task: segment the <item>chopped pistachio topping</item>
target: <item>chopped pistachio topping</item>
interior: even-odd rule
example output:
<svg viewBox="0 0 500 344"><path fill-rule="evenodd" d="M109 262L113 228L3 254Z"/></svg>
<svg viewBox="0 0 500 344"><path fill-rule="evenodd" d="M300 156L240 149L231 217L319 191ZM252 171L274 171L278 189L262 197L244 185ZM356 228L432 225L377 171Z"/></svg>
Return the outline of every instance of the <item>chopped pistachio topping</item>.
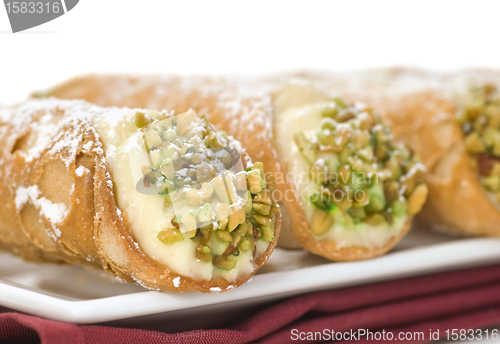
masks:
<svg viewBox="0 0 500 344"><path fill-rule="evenodd" d="M496 200L500 203L500 94L495 86L487 84L479 87L471 87L468 93L464 98L460 108L457 114L457 119L465 136L464 143L466 149L473 158L474 164L479 174L483 187L489 192L495 195Z"/></svg>
<svg viewBox="0 0 500 344"><path fill-rule="evenodd" d="M340 99L333 99L321 113L323 118L318 128L312 132L300 132L295 135L295 144L309 166L309 180L318 186L309 196L309 202L315 209L311 223L311 232L316 236L323 236L336 224L348 229L354 229L356 224L363 222L372 225L391 225L396 217L412 215L420 211L427 197L427 187L424 182L425 169L408 149L394 141L389 127L384 124L378 115L368 108L360 106L349 106ZM257 209L257 215L261 211L267 211L267 209Z"/></svg>
<svg viewBox="0 0 500 344"><path fill-rule="evenodd" d="M271 193L277 186L274 176L266 176L263 164L258 162L244 171L242 165L240 152L233 148L229 139L224 132L218 131L204 118L199 119L193 110L181 114L162 112L155 117L142 112L136 112L135 124L144 133L144 149L149 155L150 166L142 166L143 176L141 188L151 195L162 195L165 199L165 206L174 208L175 216L167 227L158 234L158 238L164 245L171 245L183 240L193 240L196 248L193 253L200 261L211 262L215 267L226 270L232 270L237 264L237 257L240 253L250 251L255 255L257 241L273 241L275 216L280 207L272 200Z"/></svg>

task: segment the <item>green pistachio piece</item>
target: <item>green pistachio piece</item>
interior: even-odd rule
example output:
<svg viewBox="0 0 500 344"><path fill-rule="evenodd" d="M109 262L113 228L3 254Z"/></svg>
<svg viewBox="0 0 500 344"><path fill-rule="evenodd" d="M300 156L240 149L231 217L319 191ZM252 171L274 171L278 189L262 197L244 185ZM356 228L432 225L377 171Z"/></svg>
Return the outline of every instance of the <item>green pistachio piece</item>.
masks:
<svg viewBox="0 0 500 344"><path fill-rule="evenodd" d="M486 128L482 134L483 142L486 148L487 149L488 149L492 148L495 143L499 138L500 134L500 132L491 128Z"/></svg>
<svg viewBox="0 0 500 344"><path fill-rule="evenodd" d="M262 191L265 187L265 180L262 175L260 170L258 169L254 169L248 172L247 173L247 179L248 189L252 194L256 194Z"/></svg>
<svg viewBox="0 0 500 344"><path fill-rule="evenodd" d="M468 135L465 139L464 143L467 150L469 152L473 154L478 154L484 151L486 148L484 145L477 132L472 132L472 133Z"/></svg>
<svg viewBox="0 0 500 344"><path fill-rule="evenodd" d="M300 132L294 135L294 141L303 157L304 157L309 164L310 164L314 163L316 159L315 157L315 153L310 142L306 137L304 133Z"/></svg>
<svg viewBox="0 0 500 344"><path fill-rule="evenodd" d="M252 241L247 237L243 238L245 239L242 239L238 246L238 248L240 251L241 252L245 252L252 248L253 244L254 245Z"/></svg>
<svg viewBox="0 0 500 344"><path fill-rule="evenodd" d="M352 207L354 208L350 208L348 212L353 218L357 218L362 219L366 216L366 212L364 208L365 207Z"/></svg>
<svg viewBox="0 0 500 344"><path fill-rule="evenodd" d="M380 184L375 184L368 189L367 190L369 197L369 203L367 206L367 210L374 212L379 212L381 211L385 208L386 202L382 185L379 183Z"/></svg>
<svg viewBox="0 0 500 344"><path fill-rule="evenodd" d="M272 201L271 194L268 190L263 190L263 191L254 196L254 202L259 203L260 203L271 206L272 205Z"/></svg>
<svg viewBox="0 0 500 344"><path fill-rule="evenodd" d="M272 206L269 213L269 217L271 218L276 215L275 214L279 212L280 208L281 207L277 204Z"/></svg>
<svg viewBox="0 0 500 344"><path fill-rule="evenodd" d="M424 168L418 165L415 165L409 172L400 179L402 187L404 190L404 195L407 197L412 193L416 185L422 181L423 181L425 174Z"/></svg>
<svg viewBox="0 0 500 344"><path fill-rule="evenodd" d="M253 207L252 206L252 199L250 191L247 190L245 194L246 199L245 208L245 213L247 216L251 212Z"/></svg>
<svg viewBox="0 0 500 344"><path fill-rule="evenodd" d="M321 115L322 117L326 117L335 118L339 110L339 107L333 102L332 102L321 111Z"/></svg>
<svg viewBox="0 0 500 344"><path fill-rule="evenodd" d="M274 230L272 226L262 226L260 227L262 235L261 234L260 239L266 241L270 242L274 241Z"/></svg>
<svg viewBox="0 0 500 344"><path fill-rule="evenodd" d="M212 180L212 184L214 188L215 193L217 197L221 203L229 204L230 202L224 181L222 176L220 175L219 175Z"/></svg>
<svg viewBox="0 0 500 344"><path fill-rule="evenodd" d="M329 214L324 211L320 210L316 210L314 213L313 218L311 224L311 231L313 235L317 236L321 236L327 233L330 228L333 224L334 222L334 218Z"/></svg>
<svg viewBox="0 0 500 344"><path fill-rule="evenodd" d="M250 226L246 223L242 223L244 224L239 225L237 229L233 232L231 233L232 235L232 239L231 243L227 248L223 254L224 256L232 254L239 244L242 239L246 234L249 229L248 226ZM250 227L251 229L251 224Z"/></svg>
<svg viewBox="0 0 500 344"><path fill-rule="evenodd" d="M171 159L170 158L166 158L162 163L160 169L163 175L170 180L173 180L175 176L175 171L173 163Z"/></svg>
<svg viewBox="0 0 500 344"><path fill-rule="evenodd" d="M465 113L466 118L470 120L473 120L479 117L481 113L481 111L483 107L483 102L477 99L472 102L472 103L465 105L464 111Z"/></svg>
<svg viewBox="0 0 500 344"><path fill-rule="evenodd" d="M253 169L258 169L260 172L262 177L263 176L265 175L263 163L261 162L255 162L252 168Z"/></svg>
<svg viewBox="0 0 500 344"><path fill-rule="evenodd" d="M254 203L253 206L253 210L254 208L255 212L261 215L267 216L270 214L271 206L263 204L258 203Z"/></svg>
<svg viewBox="0 0 500 344"><path fill-rule="evenodd" d="M211 222L213 219L213 211L212 207L210 203L206 203L204 204L198 208L196 215L198 223L199 222Z"/></svg>
<svg viewBox="0 0 500 344"><path fill-rule="evenodd" d="M204 140L207 147L208 148L212 149L221 148L225 148L225 145L223 137L214 132L210 132L205 138Z"/></svg>
<svg viewBox="0 0 500 344"><path fill-rule="evenodd" d="M362 149L366 147L370 144L370 136L368 132L366 131L358 131L355 136L355 140L354 141L358 149Z"/></svg>
<svg viewBox="0 0 500 344"><path fill-rule="evenodd" d="M209 224L199 228L197 234L198 234L201 241L203 242L207 242L210 240L212 233L213 228L213 224Z"/></svg>
<svg viewBox="0 0 500 344"><path fill-rule="evenodd" d="M348 107L348 106L342 99L338 97L335 97L330 100L334 103L335 103L336 107L340 109L344 109Z"/></svg>
<svg viewBox="0 0 500 344"><path fill-rule="evenodd" d="M196 257L196 258L200 260L205 262L209 262L212 261L212 251L210 247L204 244L199 244L196 248L196 253L195 251Z"/></svg>
<svg viewBox="0 0 500 344"><path fill-rule="evenodd" d="M419 184L415 189L411 195L408 199L408 212L410 215L414 215L418 213L422 208L427 198L428 190L428 189L426 184Z"/></svg>
<svg viewBox="0 0 500 344"><path fill-rule="evenodd" d="M163 243L167 245L169 245L179 241L183 241L183 236L179 229L173 228L168 228L166 229L161 231L157 236L158 239Z"/></svg>
<svg viewBox="0 0 500 344"><path fill-rule="evenodd" d="M226 231L222 230L220 231L216 231L215 234L218 240L219 240L222 242L230 242L232 241L232 237L230 233Z"/></svg>
<svg viewBox="0 0 500 344"><path fill-rule="evenodd" d="M214 192L214 188L211 184L203 183L200 189L189 188L185 191L185 195L188 205L193 206L198 206L209 200L212 196Z"/></svg>
<svg viewBox="0 0 500 344"><path fill-rule="evenodd" d="M331 202L330 199L323 194L319 192L312 192L310 198L310 204L316 207L317 209L326 211L327 212L331 211L332 209L336 207L335 203Z"/></svg>
<svg viewBox="0 0 500 344"><path fill-rule="evenodd" d="M335 130L337 125L337 122L331 118L327 117L326 117L321 120L320 125L321 130L327 129L328 130Z"/></svg>
<svg viewBox="0 0 500 344"><path fill-rule="evenodd" d="M387 169L391 172L392 176L391 180L392 179L399 179L403 172L400 164L397 157L393 154L386 163L385 165Z"/></svg>
<svg viewBox="0 0 500 344"><path fill-rule="evenodd" d="M232 166L232 157L230 153L225 149L220 149L222 150L218 150L216 154L217 158L221 161L226 169L230 169Z"/></svg>
<svg viewBox="0 0 500 344"><path fill-rule="evenodd" d="M161 136L163 140L169 142L173 142L177 137L177 131L171 128L169 129L167 129Z"/></svg>
<svg viewBox="0 0 500 344"><path fill-rule="evenodd" d="M374 156L373 150L371 146L367 146L366 148L358 150L357 155L362 159L367 162L371 162L373 160Z"/></svg>
<svg viewBox="0 0 500 344"><path fill-rule="evenodd" d="M251 234L252 230L252 224L250 220L248 218L244 223L240 224L237 229L241 234L243 236L247 234Z"/></svg>
<svg viewBox="0 0 500 344"><path fill-rule="evenodd" d="M244 222L245 222L245 207L240 205L231 205L231 212L233 212L229 215L227 229L230 233L231 232L240 224Z"/></svg>
<svg viewBox="0 0 500 344"><path fill-rule="evenodd" d="M246 172L242 171L240 171L234 176L233 181L236 190L241 191L246 191L247 189Z"/></svg>
<svg viewBox="0 0 500 344"><path fill-rule="evenodd" d="M213 259L213 264L217 267L224 270L229 270L233 269L236 265L236 258L232 255L225 256L221 255L217 256Z"/></svg>
<svg viewBox="0 0 500 344"><path fill-rule="evenodd" d="M377 159L382 161L383 160L387 157L389 150L386 145L382 144L377 144L376 147L375 152L375 156Z"/></svg>
<svg viewBox="0 0 500 344"><path fill-rule="evenodd" d="M352 179L352 172L350 166L351 165L345 164L338 169L337 177L337 181L342 184L349 184L351 179Z"/></svg>
<svg viewBox="0 0 500 344"><path fill-rule="evenodd" d="M136 112L135 117L135 124L137 128L142 128L148 125L153 122L153 119L148 115L142 112Z"/></svg>
<svg viewBox="0 0 500 344"><path fill-rule="evenodd" d="M257 223L260 225L265 226L269 226L271 225L271 221L269 218L269 217L257 214L255 214L251 216L255 221Z"/></svg>
<svg viewBox="0 0 500 344"><path fill-rule="evenodd" d="M500 129L500 106L497 102L497 104L493 104L486 106L485 111L487 115L488 119L488 126L493 129Z"/></svg>
<svg viewBox="0 0 500 344"><path fill-rule="evenodd" d="M209 164L204 164L196 166L196 180L201 183L202 182L208 181L214 177L215 176L215 172L213 166Z"/></svg>
<svg viewBox="0 0 500 344"><path fill-rule="evenodd" d="M176 174L174 177L174 182L177 188L181 188L186 185L188 185L189 181L185 178Z"/></svg>
<svg viewBox="0 0 500 344"><path fill-rule="evenodd" d="M335 207L330 211L330 215L333 217L335 224L336 224L346 229L350 230L354 229L354 222L352 218L347 212L343 210L339 207Z"/></svg>
<svg viewBox="0 0 500 344"><path fill-rule="evenodd" d="M340 111L339 112L336 118L336 119L339 123L343 123L348 121L356 117L355 113L354 113L349 109L344 109Z"/></svg>
<svg viewBox="0 0 500 344"><path fill-rule="evenodd" d="M493 146L492 153L492 154L497 157L500 157L500 140L496 141L495 142Z"/></svg>
<svg viewBox="0 0 500 344"><path fill-rule="evenodd" d="M363 162L361 159L353 157L349 157L348 160L349 163L355 172L360 173L365 173L365 167Z"/></svg>
<svg viewBox="0 0 500 344"><path fill-rule="evenodd" d="M179 135L182 135L190 130L195 123L197 123L197 119L195 111L191 110L190 110L185 113L181 114L177 116L177 128L176 128Z"/></svg>
<svg viewBox="0 0 500 344"><path fill-rule="evenodd" d="M323 159L318 159L311 167L309 171L310 173L310 177L314 183L318 184L322 184L326 182L327 181L329 176L328 172L328 168Z"/></svg>
<svg viewBox="0 0 500 344"><path fill-rule="evenodd" d="M227 226L230 209L229 205L225 203L220 203L217 205L216 214L216 220L218 223L218 230L224 230Z"/></svg>
<svg viewBox="0 0 500 344"><path fill-rule="evenodd" d="M157 150L150 150L149 154L150 154L152 164L155 169L159 169L161 164L162 164L162 158L160 152Z"/></svg>
<svg viewBox="0 0 500 344"><path fill-rule="evenodd" d="M406 215L408 211L407 212L408 205L407 207L407 202L404 197L399 197L398 199L394 201L391 205L392 212L395 217L405 216Z"/></svg>
<svg viewBox="0 0 500 344"><path fill-rule="evenodd" d="M154 147L161 145L163 142L161 138L155 130L150 128L147 128L145 133L144 135L147 145L147 146L150 150Z"/></svg>
<svg viewBox="0 0 500 344"><path fill-rule="evenodd" d="M349 188L346 188L343 193L343 196L341 200L340 201L336 201L337 205L342 209L346 210L352 207L353 206L354 198L354 190Z"/></svg>
<svg viewBox="0 0 500 344"><path fill-rule="evenodd" d="M336 144L336 136L333 131L332 131L328 129L323 129L316 134L318 140L322 145L327 146L335 146Z"/></svg>
<svg viewBox="0 0 500 344"><path fill-rule="evenodd" d="M370 201L370 198L367 191L365 190L357 190L354 192L353 203L353 207L357 208L364 207L368 205Z"/></svg>
<svg viewBox="0 0 500 344"><path fill-rule="evenodd" d="M176 157L178 157L177 149L175 147L177 146L171 145L170 145L163 148L162 149L160 153L163 159L165 159L169 158L172 160L176 160Z"/></svg>
<svg viewBox="0 0 500 344"><path fill-rule="evenodd" d="M395 180L391 180L384 182L383 186L384 190L384 195L387 201L391 202L399 198L399 187L400 189L399 183Z"/></svg>
<svg viewBox="0 0 500 344"><path fill-rule="evenodd" d="M382 225L386 224L386 220L384 216L382 214L376 213L374 214L372 214L364 218L364 222L368 223L369 225L376 226Z"/></svg>

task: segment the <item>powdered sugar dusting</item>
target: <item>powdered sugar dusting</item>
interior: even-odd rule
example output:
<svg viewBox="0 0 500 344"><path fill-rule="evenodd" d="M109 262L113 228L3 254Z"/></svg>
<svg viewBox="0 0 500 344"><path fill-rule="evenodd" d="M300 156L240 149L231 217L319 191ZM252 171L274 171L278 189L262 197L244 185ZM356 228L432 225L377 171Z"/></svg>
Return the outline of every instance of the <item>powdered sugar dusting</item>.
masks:
<svg viewBox="0 0 500 344"><path fill-rule="evenodd" d="M78 177L82 177L85 174L90 173L90 172L87 168L83 166L79 166L75 171L75 172Z"/></svg>
<svg viewBox="0 0 500 344"><path fill-rule="evenodd" d="M68 168L75 163L76 157L80 152L100 154L105 164L106 161L98 133L94 130L93 121L96 116L105 116L110 112L125 112L129 110L121 110L114 108L101 108L83 101L63 100L51 98L26 101L18 105L5 107L0 110L0 120L8 125L0 126L0 139L5 139L7 152L3 157L9 157L9 149L21 138L25 139L22 145L14 152L25 159L28 163L40 158L42 154L46 156L54 156L58 160L63 161ZM52 235L60 235L60 231L54 225L64 221L69 212L66 205L62 203L53 203L42 195L37 186L22 187L15 189L15 205L19 211L27 202L31 202L52 225L53 229ZM76 175L80 177L91 172L86 168L80 165L75 171ZM9 177L13 172L11 167L4 170L5 176ZM92 141L83 142L89 137L93 137ZM17 136L11 133L19 133Z"/></svg>
<svg viewBox="0 0 500 344"><path fill-rule="evenodd" d="M26 187L21 187L16 190L16 194L15 201L16 209L19 210L27 203L29 199L37 199L39 195L39 191L38 186L32 186L25 188Z"/></svg>
<svg viewBox="0 0 500 344"><path fill-rule="evenodd" d="M0 118L2 122L6 122L13 126L11 131L21 133L28 132L30 138L28 150L18 152L29 162L39 158L44 151L49 155L58 155L65 157L64 161L67 167L73 162L83 139L82 132L91 131L95 137L99 137L92 126L92 119L97 115L104 113L110 109L103 109L82 101L72 101L47 98L48 99L32 100L16 106L6 107L0 111ZM88 151L96 144L87 141L83 148ZM18 139L13 135L9 135L10 140ZM97 154L102 154L102 150Z"/></svg>
<svg viewBox="0 0 500 344"><path fill-rule="evenodd" d="M174 285L174 287L178 288L180 285L180 277L177 277L172 280L172 281Z"/></svg>
<svg viewBox="0 0 500 344"><path fill-rule="evenodd" d="M65 204L61 203L56 204L44 197L39 198L40 192L38 186L34 186L24 187L19 187L16 191L15 201L16 207L19 211L29 200L36 207L40 210L40 214L42 215L53 224L61 223L68 214L69 212ZM62 234L57 229L56 234L57 236L57 233Z"/></svg>

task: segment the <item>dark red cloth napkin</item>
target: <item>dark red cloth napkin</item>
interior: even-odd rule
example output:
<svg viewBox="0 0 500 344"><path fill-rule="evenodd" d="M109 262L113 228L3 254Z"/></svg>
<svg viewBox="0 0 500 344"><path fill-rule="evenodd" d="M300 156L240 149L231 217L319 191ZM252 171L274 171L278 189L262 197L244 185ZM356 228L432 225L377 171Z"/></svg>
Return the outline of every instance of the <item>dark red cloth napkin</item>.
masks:
<svg viewBox="0 0 500 344"><path fill-rule="evenodd" d="M244 343L252 342L267 343L280 343L293 342L292 339L307 338L308 332L322 332L324 337L304 342L320 342L328 340L324 333L356 331L360 329L368 329L373 337L357 337L335 342L368 342L385 331L385 338L397 338L400 333L404 336L416 336L414 332L423 332L424 336L403 342L431 342L430 332L436 333L439 329L439 337L446 337L446 330L461 329L475 329L500 324L500 265L490 266L423 276L315 293L294 297L258 311L244 320L225 329L205 329L172 334L145 330L99 326L77 325L53 321L18 313L0 313L0 343L41 343L46 344L69 343L73 344L94 343ZM390 341L381 339L380 343Z"/></svg>

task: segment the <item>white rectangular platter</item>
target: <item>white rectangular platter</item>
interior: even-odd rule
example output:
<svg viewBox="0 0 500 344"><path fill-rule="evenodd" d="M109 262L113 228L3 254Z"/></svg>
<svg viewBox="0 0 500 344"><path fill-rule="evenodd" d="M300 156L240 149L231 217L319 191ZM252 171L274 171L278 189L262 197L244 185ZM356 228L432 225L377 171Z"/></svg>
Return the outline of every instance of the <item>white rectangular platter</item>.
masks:
<svg viewBox="0 0 500 344"><path fill-rule="evenodd" d="M289 251L277 249L271 258L250 282L237 289L218 294L205 294L194 292L183 294L171 294L147 291L138 286L123 284L113 279L103 272L90 271L77 266L64 266L28 263L4 251L0 251L0 305L19 311L51 319L75 323L99 323L148 316L167 321L197 315L223 313L228 315L253 306L295 295L316 291L369 283L379 281L500 262L500 239L486 238L457 238L431 232L422 228L414 228L406 238L392 251L383 257L359 262L334 263L301 251ZM189 326L174 325L177 331L196 327L193 321ZM209 326L206 322L196 326Z"/></svg>

